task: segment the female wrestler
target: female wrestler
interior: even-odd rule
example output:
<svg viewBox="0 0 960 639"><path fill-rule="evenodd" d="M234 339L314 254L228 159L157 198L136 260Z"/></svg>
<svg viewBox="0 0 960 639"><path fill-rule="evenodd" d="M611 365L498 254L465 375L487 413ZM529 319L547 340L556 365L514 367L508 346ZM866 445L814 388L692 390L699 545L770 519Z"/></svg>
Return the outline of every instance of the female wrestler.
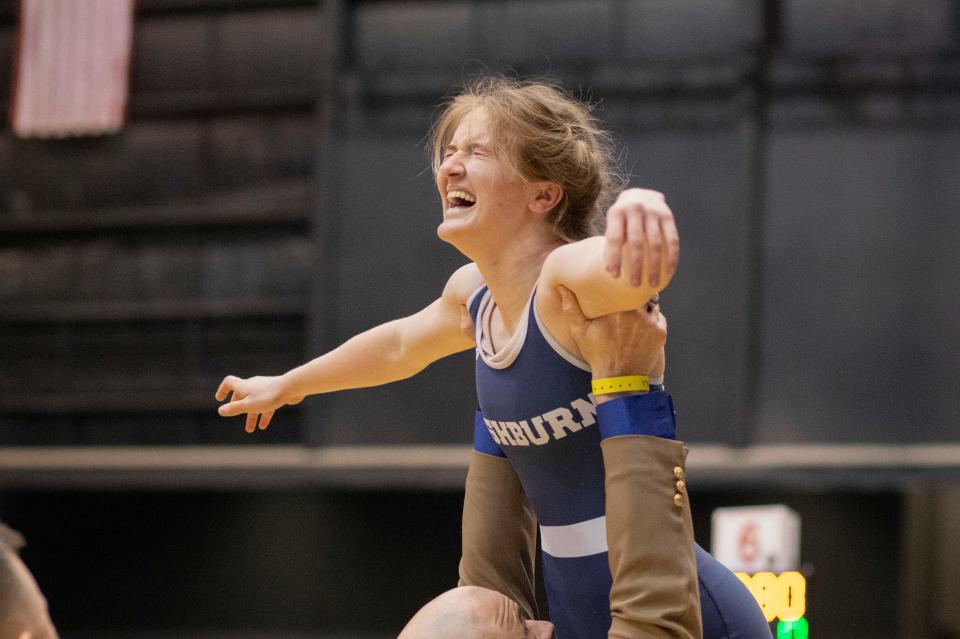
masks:
<svg viewBox="0 0 960 639"><path fill-rule="evenodd" d="M232 392L231 401L219 408L222 416L247 413L246 429L266 428L276 408L301 401L306 395L382 384L412 376L436 359L476 347L478 396L489 435L515 466L544 530L582 522L587 513L602 517L603 468L593 406L589 399L590 375L562 313L559 286L572 291L588 319L640 307L667 284L675 271L679 242L671 213L660 193L636 189L624 190L608 213L608 238L589 236L615 184L608 138L584 106L550 86L487 78L452 100L433 129L434 169L444 215L437 234L473 261L451 275L440 298L417 314L367 330L331 352L278 377L225 378L216 395L221 402ZM592 602L589 614L572 612L556 629L562 639L595 638L605 621L609 625L609 580L598 579L578 584L565 575L571 562L544 563L553 617L564 609L563 601L582 595ZM725 570L698 547L698 570ZM584 506L572 514L562 506L571 496ZM473 323L473 339L461 329ZM728 636L707 628L704 636Z"/></svg>
<svg viewBox="0 0 960 639"><path fill-rule="evenodd" d="M438 359L476 346L473 335L461 331L462 314L471 295L486 283L496 301L491 317L494 331L488 348L502 349L522 321L535 284L538 290L535 309L555 340L570 352L577 353L560 318L557 284L564 284L576 294L589 317L640 307L668 283L676 267L679 241L671 212L660 193L637 189L624 191L609 212L607 238L590 237L616 183L608 140L585 107L551 87L496 79L483 81L455 99L434 128L435 173L443 211L437 234L473 261L452 274L439 299L414 315L378 326L355 337L333 351L278 377L226 378L216 394L221 402L232 392L232 400L218 409L223 417L247 413L246 429L266 428L276 408L301 401L305 395L379 385L410 377ZM631 268L621 272L621 255Z"/></svg>

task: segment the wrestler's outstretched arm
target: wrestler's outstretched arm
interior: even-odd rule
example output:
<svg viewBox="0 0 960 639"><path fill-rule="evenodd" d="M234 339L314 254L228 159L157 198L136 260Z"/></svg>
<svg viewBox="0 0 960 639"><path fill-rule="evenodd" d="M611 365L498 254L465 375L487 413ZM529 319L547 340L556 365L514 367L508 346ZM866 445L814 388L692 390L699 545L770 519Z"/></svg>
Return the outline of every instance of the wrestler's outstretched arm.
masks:
<svg viewBox="0 0 960 639"><path fill-rule="evenodd" d="M463 329L466 302L470 294L483 283L475 264L468 264L455 272L449 279L440 298L416 314L377 326L354 337L330 352L279 376L261 376L242 379L231 375L226 377L216 391L216 400L223 401L232 395L231 400L219 407L219 414L226 417L247 413L246 430L253 433L259 423L260 430L267 427L275 410L283 406L299 403L305 396L347 389L375 386L411 377L436 360L473 347L474 341L469 332Z"/></svg>
<svg viewBox="0 0 960 639"><path fill-rule="evenodd" d="M597 413L605 471L606 519L609 564L613 580L610 596L611 624L607 639L699 638L703 635L691 513L684 480L686 448L676 439L672 402L665 392L596 395ZM641 309L588 320L570 291L562 287L558 289L570 333L593 372L594 379L641 374L655 367L662 376L662 354L656 364L653 359L661 352L666 339L666 321L656 304L647 304Z"/></svg>

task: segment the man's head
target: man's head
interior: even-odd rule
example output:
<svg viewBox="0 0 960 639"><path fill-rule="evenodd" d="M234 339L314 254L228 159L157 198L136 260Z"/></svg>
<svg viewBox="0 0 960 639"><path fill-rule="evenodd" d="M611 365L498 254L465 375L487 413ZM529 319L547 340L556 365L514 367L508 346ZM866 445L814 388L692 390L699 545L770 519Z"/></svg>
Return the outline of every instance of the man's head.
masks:
<svg viewBox="0 0 960 639"><path fill-rule="evenodd" d="M23 536L0 522L0 637L14 639L59 639L48 613L46 601L33 577L18 555L18 551L24 544Z"/></svg>
<svg viewBox="0 0 960 639"><path fill-rule="evenodd" d="M401 632L397 639L551 639L554 625L546 621L524 621L521 617L519 607L514 601L495 591L484 588L468 586L453 589L442 594L422 607Z"/></svg>

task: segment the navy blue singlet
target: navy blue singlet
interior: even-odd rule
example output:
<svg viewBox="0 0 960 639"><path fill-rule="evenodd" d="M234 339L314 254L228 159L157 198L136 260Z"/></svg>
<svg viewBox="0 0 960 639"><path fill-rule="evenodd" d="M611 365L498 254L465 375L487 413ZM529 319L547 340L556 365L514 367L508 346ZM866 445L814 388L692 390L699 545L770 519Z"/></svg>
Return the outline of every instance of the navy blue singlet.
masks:
<svg viewBox="0 0 960 639"><path fill-rule="evenodd" d="M475 447L479 452L507 457L515 468L540 525L543 572L551 621L555 624L555 639L603 639L611 626L609 596L612 580L608 565L605 522L604 470L595 405L589 395L591 376L588 365L569 354L551 338L536 316L532 295L515 336L494 355L484 348L486 329L495 306L486 285L473 294L468 305L477 330L476 385L480 405L475 426ZM705 639L770 639L770 629L753 597L735 575L697 545L696 553Z"/></svg>

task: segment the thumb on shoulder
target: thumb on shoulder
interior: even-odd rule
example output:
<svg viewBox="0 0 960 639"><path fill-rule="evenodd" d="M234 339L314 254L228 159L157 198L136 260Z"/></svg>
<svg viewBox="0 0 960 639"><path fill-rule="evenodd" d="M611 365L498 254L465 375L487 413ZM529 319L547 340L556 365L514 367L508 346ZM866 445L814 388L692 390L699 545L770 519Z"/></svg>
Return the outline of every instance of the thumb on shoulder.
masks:
<svg viewBox="0 0 960 639"><path fill-rule="evenodd" d="M557 290L561 298L561 308L565 315L572 320L586 321L586 317L584 316L577 299L574 293L562 285L558 285Z"/></svg>

